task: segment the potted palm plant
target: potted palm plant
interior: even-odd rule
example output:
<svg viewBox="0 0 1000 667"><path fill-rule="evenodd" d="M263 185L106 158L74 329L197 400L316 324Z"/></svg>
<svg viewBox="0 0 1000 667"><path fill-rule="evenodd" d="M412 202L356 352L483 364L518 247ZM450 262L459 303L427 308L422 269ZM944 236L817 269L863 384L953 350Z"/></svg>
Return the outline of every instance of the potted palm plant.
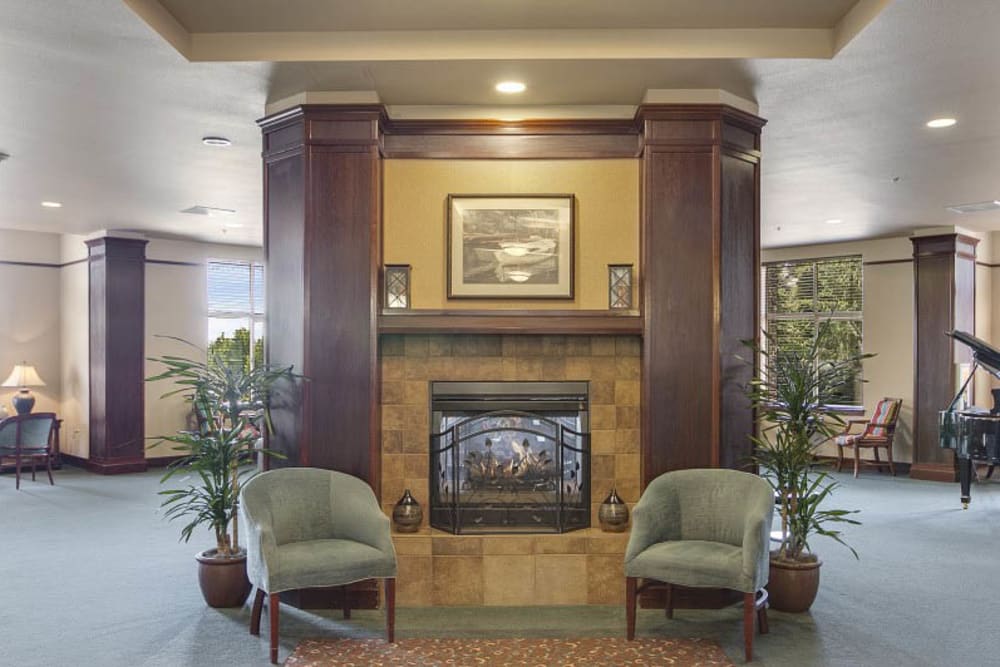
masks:
<svg viewBox="0 0 1000 667"><path fill-rule="evenodd" d="M172 443L181 457L169 466L160 483L172 481L176 484L159 492L164 498L161 505L168 520L183 519L187 521L181 531L181 539L187 543L198 528L209 528L215 536L215 546L196 555L199 566L199 581L206 603L213 607L242 606L251 589L246 572L246 551L239 545L238 501L241 485L257 471L254 463L257 456L280 456L259 446L263 431L272 432L268 404L271 390L277 381L295 378L291 367L252 366L248 361L215 351L207 352L182 339L174 339L199 351L198 358L165 355L149 360L163 365L163 370L146 381L172 380L176 387L161 398L181 394L190 402L197 421L196 429L158 437L160 441Z"/></svg>
<svg viewBox="0 0 1000 667"><path fill-rule="evenodd" d="M821 561L811 550L810 539L817 535L828 537L848 547L857 559L857 552L844 542L836 524L860 524L852 515L858 511L827 508L826 503L838 484L816 459L816 448L839 432L844 420L828 406L844 402L845 387L853 386L860 373L862 360L874 355L849 353L834 361L825 360L824 351L830 349L830 328L824 324L809 345L783 344L768 332L763 333L766 344L763 348L755 341L744 341L761 361L760 370L745 388L760 425L757 435L751 435L755 448L753 460L774 489L781 521L781 540L770 559L769 601L774 608L783 611L802 612L811 607L818 590Z"/></svg>

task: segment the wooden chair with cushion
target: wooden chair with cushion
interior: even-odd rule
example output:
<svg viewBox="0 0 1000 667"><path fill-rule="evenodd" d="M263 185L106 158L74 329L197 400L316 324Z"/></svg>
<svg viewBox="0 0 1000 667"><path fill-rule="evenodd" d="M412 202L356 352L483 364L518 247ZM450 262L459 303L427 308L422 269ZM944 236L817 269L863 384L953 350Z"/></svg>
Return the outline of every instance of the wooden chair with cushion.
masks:
<svg viewBox="0 0 1000 667"><path fill-rule="evenodd" d="M854 478L858 477L861 465L877 466L881 472L882 467L887 466L891 474L895 476L892 455L893 440L902 400L888 397L879 401L871 417L848 420L844 430L834 438L838 453L837 472L841 470L844 458L844 447L854 448ZM873 461L860 458L861 448L871 448L875 457ZM887 462L881 461L878 448L886 448ZM864 430L859 433L851 433L853 426L864 425Z"/></svg>
<svg viewBox="0 0 1000 667"><path fill-rule="evenodd" d="M53 413L30 413L28 414L9 417L0 421L0 462L15 465L16 487L19 491L22 463L26 461L31 464L32 482L36 480L36 466L40 461L45 463L50 485L54 485L51 465L52 453L52 436L57 416Z"/></svg>
<svg viewBox="0 0 1000 667"><path fill-rule="evenodd" d="M646 587L667 584L667 617L672 618L672 586L736 590L743 593L743 629L746 661L751 661L755 611L761 635L767 633L766 594L764 589L769 577L769 541L774 505L774 493L769 483L756 475L728 469L691 469L665 473L651 481L633 510L633 525L625 557L627 639L634 639L637 595ZM648 580L639 586L639 579Z"/></svg>
<svg viewBox="0 0 1000 667"><path fill-rule="evenodd" d="M384 579L387 637L389 642L394 642L394 607L397 566L388 517L383 513L371 488L361 479L335 471L312 468L285 468L262 473L250 480L241 491L241 505L247 532L247 570L250 581L256 588L250 623L250 634L259 635L262 606L266 595L269 609L271 662L276 664L278 655L279 594L283 591L341 586L366 579Z"/></svg>

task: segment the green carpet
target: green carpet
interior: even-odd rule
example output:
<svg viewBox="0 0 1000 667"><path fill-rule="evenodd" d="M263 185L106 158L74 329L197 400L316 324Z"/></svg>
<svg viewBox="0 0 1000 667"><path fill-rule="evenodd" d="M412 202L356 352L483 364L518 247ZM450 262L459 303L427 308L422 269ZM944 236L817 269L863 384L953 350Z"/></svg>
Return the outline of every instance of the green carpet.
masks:
<svg viewBox="0 0 1000 667"><path fill-rule="evenodd" d="M0 578L4 591L0 614L3 637L0 664L22 667L102 667L267 666L268 662L266 629L258 639L247 634L249 609L220 611L206 608L199 594L193 555L210 541L178 543L179 526L164 523L157 511L158 472L105 478L70 468L56 472L56 486L25 480L17 493L12 475L0 475ZM842 474L836 506L862 509L863 526L847 527L847 538L861 554L857 562L847 550L821 537L813 544L824 560L819 598L808 615L769 614L771 634L754 638L755 664L766 666L987 666L1000 662L1000 632L996 631L1000 567L1000 483L974 486L972 509L961 511L957 485L913 481L866 472L857 480ZM438 637L604 637L624 634L624 610L608 607L399 609L396 635L401 638ZM737 665L743 663L740 609L735 607L719 611L678 611L670 622L657 610L640 610L637 621L639 637L704 638L718 642ZM303 638L379 638L384 630L382 613L359 611L347 622L337 610L322 615L282 608L281 659L285 659Z"/></svg>

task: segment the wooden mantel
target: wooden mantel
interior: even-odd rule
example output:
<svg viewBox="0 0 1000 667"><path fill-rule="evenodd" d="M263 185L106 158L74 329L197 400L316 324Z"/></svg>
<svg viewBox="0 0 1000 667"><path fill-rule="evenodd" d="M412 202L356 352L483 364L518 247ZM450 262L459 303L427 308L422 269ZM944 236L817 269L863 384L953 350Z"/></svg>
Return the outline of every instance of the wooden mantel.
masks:
<svg viewBox="0 0 1000 667"><path fill-rule="evenodd" d="M378 333L409 334L417 333L440 334L535 334L618 335L642 335L643 319L637 311L625 311L621 312L584 310L383 310L378 320Z"/></svg>

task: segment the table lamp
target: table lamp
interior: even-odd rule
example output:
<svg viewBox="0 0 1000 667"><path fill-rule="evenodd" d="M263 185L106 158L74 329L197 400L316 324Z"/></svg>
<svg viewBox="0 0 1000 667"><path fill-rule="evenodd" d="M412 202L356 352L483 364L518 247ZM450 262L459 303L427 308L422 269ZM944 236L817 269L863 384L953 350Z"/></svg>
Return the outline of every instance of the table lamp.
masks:
<svg viewBox="0 0 1000 667"><path fill-rule="evenodd" d="M12 399L13 406L18 415L24 415L30 413L35 403L35 398L28 388L45 386L34 367L24 361L16 365L11 373L0 387L17 387L21 390Z"/></svg>

